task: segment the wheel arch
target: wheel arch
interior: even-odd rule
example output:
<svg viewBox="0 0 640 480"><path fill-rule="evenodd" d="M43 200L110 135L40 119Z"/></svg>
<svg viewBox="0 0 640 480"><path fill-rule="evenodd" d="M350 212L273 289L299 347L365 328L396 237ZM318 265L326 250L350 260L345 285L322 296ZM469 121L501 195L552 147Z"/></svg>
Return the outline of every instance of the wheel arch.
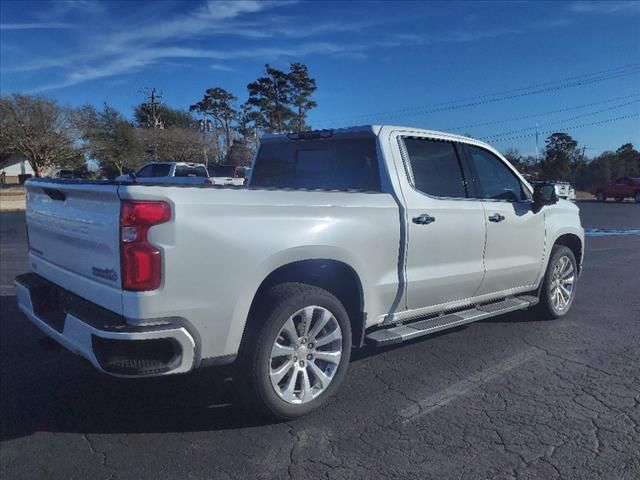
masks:
<svg viewBox="0 0 640 480"><path fill-rule="evenodd" d="M581 239L578 235L571 233L566 233L561 235L554 241L554 245L561 245L565 246L570 249L573 253L576 259L578 266L578 273L581 273L582 268L583 244Z"/></svg>
<svg viewBox="0 0 640 480"><path fill-rule="evenodd" d="M362 345L364 335L366 316L364 309L364 292L362 282L356 270L346 263L338 260L326 258L318 258L290 262L277 268L264 278L253 297L243 335L243 340L246 336L246 329L259 319L255 313L265 294L270 288L283 283L292 282L303 283L319 287L333 294L344 306L349 316L352 330L352 344L357 347Z"/></svg>

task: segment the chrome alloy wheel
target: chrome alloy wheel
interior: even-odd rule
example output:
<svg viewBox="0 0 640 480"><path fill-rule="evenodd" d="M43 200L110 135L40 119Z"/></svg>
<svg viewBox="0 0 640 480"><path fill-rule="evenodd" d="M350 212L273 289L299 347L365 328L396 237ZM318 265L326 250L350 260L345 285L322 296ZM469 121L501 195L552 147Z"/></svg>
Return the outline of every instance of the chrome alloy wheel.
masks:
<svg viewBox="0 0 640 480"><path fill-rule="evenodd" d="M550 295L553 306L556 311L562 312L568 308L571 302L574 291L575 281L575 270L572 261L565 255L559 258L553 269L550 285Z"/></svg>
<svg viewBox="0 0 640 480"><path fill-rule="evenodd" d="M288 403L297 404L307 403L322 394L331 383L340 363L342 352L342 332L336 317L326 308L318 306L308 306L296 312L288 318L277 335L271 350L269 371L271 383L278 396Z"/></svg>

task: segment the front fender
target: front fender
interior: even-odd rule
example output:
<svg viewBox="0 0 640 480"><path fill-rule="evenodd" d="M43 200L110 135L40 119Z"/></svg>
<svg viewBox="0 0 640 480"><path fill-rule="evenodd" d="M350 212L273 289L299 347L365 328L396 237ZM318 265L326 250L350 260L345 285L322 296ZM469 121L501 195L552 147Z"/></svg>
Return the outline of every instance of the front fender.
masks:
<svg viewBox="0 0 640 480"><path fill-rule="evenodd" d="M547 268L552 247L557 243L558 239L564 235L573 235L579 239L581 247L581 257L576 259L579 265L579 269L581 272L584 255L584 244L585 242L584 229L581 224L578 206L567 200L560 200L557 204L549 208L545 208L545 227L546 231L545 240L546 245L545 254L543 261L543 267L540 278L542 279Z"/></svg>

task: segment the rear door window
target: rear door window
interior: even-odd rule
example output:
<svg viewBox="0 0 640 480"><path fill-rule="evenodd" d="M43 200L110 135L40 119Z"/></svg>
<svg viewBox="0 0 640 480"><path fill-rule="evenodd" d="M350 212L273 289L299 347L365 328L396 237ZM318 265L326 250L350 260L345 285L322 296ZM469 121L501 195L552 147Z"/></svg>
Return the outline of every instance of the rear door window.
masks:
<svg viewBox="0 0 640 480"><path fill-rule="evenodd" d="M208 177L208 174L206 168L203 166L197 166L193 168L195 176L200 177Z"/></svg>
<svg viewBox="0 0 640 480"><path fill-rule="evenodd" d="M142 178L147 177L151 177L152 175L152 165L148 165L140 169L136 174L136 176Z"/></svg>
<svg viewBox="0 0 640 480"><path fill-rule="evenodd" d="M164 163L162 164L153 164L152 167L152 177L164 177L168 176L170 172L171 166L172 165Z"/></svg>
<svg viewBox="0 0 640 480"><path fill-rule="evenodd" d="M261 147L253 168L251 186L260 187L374 191L380 191L380 183L375 136L365 137L338 137L266 142Z"/></svg>

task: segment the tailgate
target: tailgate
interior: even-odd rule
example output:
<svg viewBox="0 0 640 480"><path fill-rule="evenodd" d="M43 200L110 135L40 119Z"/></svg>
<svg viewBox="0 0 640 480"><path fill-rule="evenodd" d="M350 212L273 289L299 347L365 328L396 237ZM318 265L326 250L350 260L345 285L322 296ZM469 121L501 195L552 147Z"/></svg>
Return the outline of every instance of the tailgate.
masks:
<svg viewBox="0 0 640 480"><path fill-rule="evenodd" d="M78 280L79 276L104 285L120 289L119 221L120 213L120 200L118 196L118 185L109 184L49 181L29 181L27 185L27 208L26 215L30 255L36 260L43 260L49 268L47 272L59 272L61 278L48 278L66 288L72 287L64 284L64 274L70 274Z"/></svg>

